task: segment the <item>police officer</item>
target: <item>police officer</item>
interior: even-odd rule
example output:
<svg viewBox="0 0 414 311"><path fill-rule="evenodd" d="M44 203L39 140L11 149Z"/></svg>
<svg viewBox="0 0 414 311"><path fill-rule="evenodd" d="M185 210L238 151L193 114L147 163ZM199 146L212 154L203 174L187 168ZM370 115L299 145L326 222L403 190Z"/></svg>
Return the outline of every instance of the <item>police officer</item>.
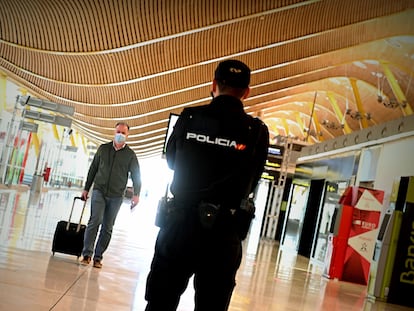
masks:
<svg viewBox="0 0 414 311"><path fill-rule="evenodd" d="M165 311L176 310L181 294L185 291L190 277L194 275L195 301L195 311L216 311L227 310L235 284L235 275L240 265L242 254L241 242L246 233L246 219L252 216L243 207L249 194L253 192L260 178L267 155L269 140L268 128L258 119L251 117L244 112L242 100L249 95L250 69L245 64L237 60L227 60L220 63L216 69L212 87L213 100L208 105L183 109L165 149L168 166L175 171L170 190L174 197L172 208L165 225L160 229L155 246L155 251L146 287L147 311Z"/></svg>

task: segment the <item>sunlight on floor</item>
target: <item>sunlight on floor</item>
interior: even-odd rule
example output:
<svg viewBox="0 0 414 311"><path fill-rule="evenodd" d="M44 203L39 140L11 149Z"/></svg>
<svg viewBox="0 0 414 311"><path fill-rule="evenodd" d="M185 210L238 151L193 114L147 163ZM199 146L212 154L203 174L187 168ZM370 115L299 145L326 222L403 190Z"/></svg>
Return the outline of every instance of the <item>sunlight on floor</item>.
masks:
<svg viewBox="0 0 414 311"><path fill-rule="evenodd" d="M145 309L144 291L158 229L154 224L156 209L160 197L164 194L171 175L163 160L159 162L142 161L143 190L138 206L131 211L128 198L122 206L115 224L112 241L103 259L103 269L97 269L79 265L76 257L58 253L51 255L51 245L57 221L68 219L74 196L80 195L81 189L48 189L36 195L25 189L0 187L0 310L66 310L141 311ZM281 247L274 241L248 238L244 244L245 253L237 277L237 283L230 306L229 311L322 310L406 311L410 308L377 302L371 302L366 299L366 290L364 286L327 279L322 276L322 268L287 248ZM192 282L182 297L178 310L183 311L193 310L193 293ZM72 221L77 222L80 216L81 203L74 210ZM86 223L89 216L89 201L82 222Z"/></svg>

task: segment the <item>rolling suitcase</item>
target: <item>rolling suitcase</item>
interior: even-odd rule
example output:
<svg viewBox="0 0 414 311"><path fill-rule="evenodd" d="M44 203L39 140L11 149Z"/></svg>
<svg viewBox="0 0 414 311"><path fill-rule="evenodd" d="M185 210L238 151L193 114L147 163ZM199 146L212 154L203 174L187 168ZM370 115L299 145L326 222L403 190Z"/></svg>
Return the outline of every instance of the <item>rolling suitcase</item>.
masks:
<svg viewBox="0 0 414 311"><path fill-rule="evenodd" d="M57 252L66 254L75 255L79 258L81 254L83 248L84 240L83 242L86 225L81 224L82 219L84 212L86 204L86 200L84 201L79 223L70 223L76 200L81 200L83 201L81 197L75 197L72 206L69 218L69 220L67 221L62 220L58 222L54 235L52 247L53 256Z"/></svg>

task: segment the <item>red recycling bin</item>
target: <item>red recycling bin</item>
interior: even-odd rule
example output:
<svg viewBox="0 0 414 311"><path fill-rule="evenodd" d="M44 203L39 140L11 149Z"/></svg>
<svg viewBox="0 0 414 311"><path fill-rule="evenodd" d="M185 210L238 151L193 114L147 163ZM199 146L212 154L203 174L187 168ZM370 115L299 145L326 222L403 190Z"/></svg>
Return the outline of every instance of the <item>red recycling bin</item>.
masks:
<svg viewBox="0 0 414 311"><path fill-rule="evenodd" d="M325 275L330 278L336 278L342 280L365 285L368 284L369 273L371 260L374 252L380 217L381 215L384 192L380 190L376 190L357 187L349 187L340 199L341 211L338 216L338 226L330 240L332 241L328 247L327 258L325 263L326 267L326 271Z"/></svg>

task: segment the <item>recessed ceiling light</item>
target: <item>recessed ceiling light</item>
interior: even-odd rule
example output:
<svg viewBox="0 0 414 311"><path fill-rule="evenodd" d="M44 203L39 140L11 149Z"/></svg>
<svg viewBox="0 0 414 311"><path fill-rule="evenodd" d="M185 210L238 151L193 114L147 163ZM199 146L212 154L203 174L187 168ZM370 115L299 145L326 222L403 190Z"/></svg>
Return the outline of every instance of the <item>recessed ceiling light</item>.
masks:
<svg viewBox="0 0 414 311"><path fill-rule="evenodd" d="M372 75L376 77L381 78L383 77L383 74L379 72L371 72Z"/></svg>
<svg viewBox="0 0 414 311"><path fill-rule="evenodd" d="M359 61L355 61L357 62L353 62L354 65L363 69L366 69L367 67L365 64Z"/></svg>
<svg viewBox="0 0 414 311"><path fill-rule="evenodd" d="M400 48L402 47L400 43L394 38L387 38L389 39L385 39L385 40L389 45L393 47Z"/></svg>

